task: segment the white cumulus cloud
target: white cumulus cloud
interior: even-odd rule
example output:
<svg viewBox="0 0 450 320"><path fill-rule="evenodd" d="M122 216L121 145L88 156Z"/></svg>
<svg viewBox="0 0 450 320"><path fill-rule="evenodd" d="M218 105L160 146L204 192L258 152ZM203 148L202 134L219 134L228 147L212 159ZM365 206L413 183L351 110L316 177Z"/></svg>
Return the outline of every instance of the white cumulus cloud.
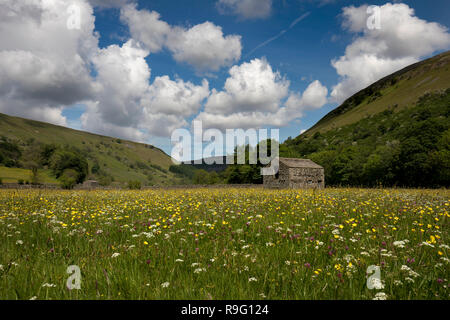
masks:
<svg viewBox="0 0 450 320"><path fill-rule="evenodd" d="M204 127L223 129L232 128L259 128L265 126L283 127L287 125L292 121L303 116L304 111L322 107L327 101L328 90L317 80L311 83L302 94L289 91L290 82L273 70L269 63L264 59L254 59L249 62L231 68L229 72L230 76L225 83L223 91L213 90L205 105L204 111L197 116L196 120L202 120Z"/></svg>
<svg viewBox="0 0 450 320"><path fill-rule="evenodd" d="M190 82L186 82L180 79L173 81L167 76L163 76L161 77L156 77L149 89L148 93L143 100L143 104L150 106L152 112L167 114L175 114L187 117L195 113L197 113L201 106L201 102L209 95L209 83L204 79L201 86L197 86Z"/></svg>
<svg viewBox="0 0 450 320"><path fill-rule="evenodd" d="M95 92L95 85L91 78L88 60L97 49L99 40L94 32L94 19L92 7L83 0L61 1L2 0L0 6L0 111L15 115L34 118L59 124L65 124L65 118L60 114L64 106L70 105L78 101L91 98ZM80 29L69 29L66 24L71 15L68 10L70 5L77 6L80 16Z"/></svg>
<svg viewBox="0 0 450 320"><path fill-rule="evenodd" d="M136 6L134 3L121 8L121 20L125 22L129 27L131 36L135 39L141 42L152 52L156 52L160 51L166 42L168 34L171 32L171 28L169 24L160 19L160 14L154 11L142 10L137 10Z"/></svg>
<svg viewBox="0 0 450 320"><path fill-rule="evenodd" d="M185 118L198 112L202 102L209 94L208 82L204 80L201 86L178 79L174 81L167 76L156 77L150 85L151 70L145 59L149 55L149 51L141 46L139 42L130 40L121 46L115 45L102 49L93 61L98 74L97 79L100 88L95 103L88 104L88 109L82 118L82 123L85 128L91 131L99 132L131 139L141 140L150 135L163 137L170 135L170 132L176 128L187 125Z"/></svg>
<svg viewBox="0 0 450 320"><path fill-rule="evenodd" d="M105 48L98 48L98 35L95 31L95 18L92 5L119 6L126 1L105 2L82 0L1 0L0 5L0 112L49 122L62 125L68 125L67 119L62 115L64 110L76 104L86 106L86 110L80 120L82 129L102 134L143 141L150 136L168 136L174 128L188 125L185 118L194 115L201 108L203 100L209 95L209 84L205 79L198 85L178 79L172 80L167 76L161 76L151 79L151 70L146 60L150 53L159 50L166 39L160 40L151 34L144 34L139 37L151 39L144 44L131 39L122 45L111 45ZM160 21L156 13L142 12L143 16L133 17L137 13L132 10L123 18L139 21L143 24L148 21L154 21L162 31L154 32L164 34L165 23ZM68 23L77 12L80 28ZM167 30L172 29L167 25Z"/></svg>
<svg viewBox="0 0 450 320"><path fill-rule="evenodd" d="M343 27L357 35L353 42L345 49L345 55L332 61L333 66L342 80L333 88L331 95L336 102L341 102L353 94L381 78L409 65L438 50L447 49L450 45L450 35L445 27L437 23L424 20L415 16L414 9L403 3L388 3L380 7L380 28L368 29L367 24L367 5L357 7L353 6L343 8Z"/></svg>
<svg viewBox="0 0 450 320"><path fill-rule="evenodd" d="M198 72L217 71L223 67L231 65L240 59L242 50L241 39L240 35L224 35L221 27L207 21L189 28L175 26L171 26L161 19L160 14L154 11L142 10L137 10L136 5L127 5L121 9L121 18L129 27L132 38L143 43L151 52L157 52L165 47L171 52L175 60L179 62L187 63L195 68Z"/></svg>
<svg viewBox="0 0 450 320"><path fill-rule="evenodd" d="M289 81L281 77L279 73L273 71L269 63L264 59L255 59L248 62L246 62L238 66L233 66L229 71L230 77L225 81L224 91L219 92L214 89L205 106L205 111L211 113L230 114L239 111L243 112L252 111L260 111L273 112L278 109L281 99L287 95L289 86Z"/></svg>
<svg viewBox="0 0 450 320"><path fill-rule="evenodd" d="M89 1L93 7L108 8L119 8L133 1L134 0L89 0Z"/></svg>
<svg viewBox="0 0 450 320"><path fill-rule="evenodd" d="M242 49L241 40L241 36L237 35L230 35L224 36L221 26L217 26L210 22L206 22L187 29L177 27L173 28L171 33L168 38L167 46L172 53L175 60L179 62L185 62L193 66L200 71L218 71L221 67L229 66L240 59Z"/></svg>

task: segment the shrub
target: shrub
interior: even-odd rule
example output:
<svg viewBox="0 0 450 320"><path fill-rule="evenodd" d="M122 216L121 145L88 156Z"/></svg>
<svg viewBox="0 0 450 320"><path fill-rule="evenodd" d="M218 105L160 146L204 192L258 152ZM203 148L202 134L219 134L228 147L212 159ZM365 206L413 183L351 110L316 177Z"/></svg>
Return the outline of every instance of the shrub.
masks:
<svg viewBox="0 0 450 320"><path fill-rule="evenodd" d="M100 184L102 186L107 186L111 185L111 184L113 181L113 177L112 177L108 175L103 175L98 178L99 185Z"/></svg>
<svg viewBox="0 0 450 320"><path fill-rule="evenodd" d="M63 176L64 172L68 169L70 169L76 174L75 179L75 183L82 183L85 179L88 173L88 164L85 158L84 158L79 154L69 151L56 151L52 156L50 160L50 167L58 179ZM63 178L66 179L67 177ZM72 179L72 177L69 178Z"/></svg>
<svg viewBox="0 0 450 320"><path fill-rule="evenodd" d="M23 185L24 184L24 180L23 179L19 179L18 182L19 185Z"/></svg>
<svg viewBox="0 0 450 320"><path fill-rule="evenodd" d="M60 184L63 189L73 189L73 187L77 184L77 180L78 174L75 170L71 169L65 169L63 173L59 178Z"/></svg>
<svg viewBox="0 0 450 320"><path fill-rule="evenodd" d="M100 171L100 166L98 162L95 162L91 169L92 174L98 174Z"/></svg>
<svg viewBox="0 0 450 320"><path fill-rule="evenodd" d="M129 181L128 184L128 188L131 190L138 190L142 188L141 182L137 180L133 181Z"/></svg>

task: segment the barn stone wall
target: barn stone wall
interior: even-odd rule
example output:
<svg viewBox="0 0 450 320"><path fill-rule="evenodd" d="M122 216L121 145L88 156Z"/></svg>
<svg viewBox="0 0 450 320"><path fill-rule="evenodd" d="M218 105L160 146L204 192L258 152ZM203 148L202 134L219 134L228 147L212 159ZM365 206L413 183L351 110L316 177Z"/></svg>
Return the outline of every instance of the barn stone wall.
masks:
<svg viewBox="0 0 450 320"><path fill-rule="evenodd" d="M325 187L325 183L324 168L314 168L302 167L304 168L289 167L281 162L280 163L279 171L277 175L273 175L263 176L264 187L269 188L316 188L321 189Z"/></svg>
<svg viewBox="0 0 450 320"><path fill-rule="evenodd" d="M320 188L320 189L324 188L324 168L289 168L289 187L294 188Z"/></svg>
<svg viewBox="0 0 450 320"><path fill-rule="evenodd" d="M263 181L264 187L273 188L285 188L289 187L289 168L284 164L280 162L279 165L279 170L277 175L267 175L263 176Z"/></svg>

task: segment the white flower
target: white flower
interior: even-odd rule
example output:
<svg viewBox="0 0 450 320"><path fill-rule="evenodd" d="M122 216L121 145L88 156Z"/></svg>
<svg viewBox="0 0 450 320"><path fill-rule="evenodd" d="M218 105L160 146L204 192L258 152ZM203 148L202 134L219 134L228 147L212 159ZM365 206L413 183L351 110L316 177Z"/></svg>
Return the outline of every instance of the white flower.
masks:
<svg viewBox="0 0 450 320"><path fill-rule="evenodd" d="M370 256L370 254L368 252L364 251L360 253L362 256Z"/></svg>
<svg viewBox="0 0 450 320"><path fill-rule="evenodd" d="M257 278L253 277L250 277L248 281L251 282L257 282Z"/></svg>
<svg viewBox="0 0 450 320"><path fill-rule="evenodd" d="M347 263L353 260L354 258L352 255L348 254L347 254L343 257L344 259Z"/></svg>
<svg viewBox="0 0 450 320"><path fill-rule="evenodd" d="M113 256L112 254L111 258L115 258L121 255L119 254L121 253L113 253Z"/></svg>
<svg viewBox="0 0 450 320"><path fill-rule="evenodd" d="M413 283L415 282L414 279L410 278L411 277L407 277L404 279L408 282Z"/></svg>
<svg viewBox="0 0 450 320"><path fill-rule="evenodd" d="M204 268L198 268L194 270L194 273L206 272L206 269Z"/></svg>
<svg viewBox="0 0 450 320"><path fill-rule="evenodd" d="M200 265L200 263L193 263L192 262L191 267L195 267Z"/></svg>
<svg viewBox="0 0 450 320"><path fill-rule="evenodd" d="M376 278L372 278L370 279L372 286L372 288L375 289L379 290L384 289L384 285L382 281L380 279Z"/></svg>
<svg viewBox="0 0 450 320"><path fill-rule="evenodd" d="M374 300L387 300L387 295L383 292L378 292L373 299Z"/></svg>
<svg viewBox="0 0 450 320"><path fill-rule="evenodd" d="M3 271L4 270L4 266L0 264L0 271Z"/></svg>
<svg viewBox="0 0 450 320"><path fill-rule="evenodd" d="M420 244L434 248L434 245L430 243L426 242L423 242Z"/></svg>
<svg viewBox="0 0 450 320"><path fill-rule="evenodd" d="M285 261L286 266L287 265L290 265L292 263L289 261Z"/></svg>
<svg viewBox="0 0 450 320"><path fill-rule="evenodd" d="M413 277L414 278L418 277L419 276L420 276L418 273L412 270L409 272L409 275Z"/></svg>
<svg viewBox="0 0 450 320"><path fill-rule="evenodd" d="M442 260L448 263L450 262L450 259L445 257L441 257Z"/></svg>
<svg viewBox="0 0 450 320"><path fill-rule="evenodd" d="M404 265L401 266L401 271L407 271L411 270L408 266Z"/></svg>
<svg viewBox="0 0 450 320"><path fill-rule="evenodd" d="M52 287L56 287L56 285L54 284L45 283L41 286L43 287L47 287L51 288Z"/></svg>
<svg viewBox="0 0 450 320"><path fill-rule="evenodd" d="M184 262L184 260L180 259L176 259L175 262Z"/></svg>
<svg viewBox="0 0 450 320"><path fill-rule="evenodd" d="M23 243L23 241L21 240L17 240L16 243L18 245L22 245Z"/></svg>
<svg viewBox="0 0 450 320"><path fill-rule="evenodd" d="M394 246L400 248L404 248L405 246L405 242L406 244L407 240L402 240L404 241L394 241L393 244Z"/></svg>
<svg viewBox="0 0 450 320"><path fill-rule="evenodd" d="M164 288L166 288L171 284L169 282L165 282L160 285Z"/></svg>
<svg viewBox="0 0 450 320"><path fill-rule="evenodd" d="M394 284L395 286L399 286L403 284L400 280L394 280Z"/></svg>
<svg viewBox="0 0 450 320"><path fill-rule="evenodd" d="M36 300L37 298L37 296L34 296L29 299L30 300Z"/></svg>
<svg viewBox="0 0 450 320"><path fill-rule="evenodd" d="M409 267L405 265L402 265L401 267L401 271L405 271L408 272L408 275L414 278L418 277L419 275L418 273L414 271Z"/></svg>
<svg viewBox="0 0 450 320"><path fill-rule="evenodd" d="M386 253L381 253L381 256L388 257L393 257L394 255L390 252Z"/></svg>
<svg viewBox="0 0 450 320"><path fill-rule="evenodd" d="M442 244L438 247L446 249L450 249L450 247L449 246L445 244Z"/></svg>
<svg viewBox="0 0 450 320"><path fill-rule="evenodd" d="M260 293L260 295L259 296L263 298L266 298L266 295L264 293Z"/></svg>
<svg viewBox="0 0 450 320"><path fill-rule="evenodd" d="M273 246L275 245L271 242L267 242L266 245L266 247Z"/></svg>

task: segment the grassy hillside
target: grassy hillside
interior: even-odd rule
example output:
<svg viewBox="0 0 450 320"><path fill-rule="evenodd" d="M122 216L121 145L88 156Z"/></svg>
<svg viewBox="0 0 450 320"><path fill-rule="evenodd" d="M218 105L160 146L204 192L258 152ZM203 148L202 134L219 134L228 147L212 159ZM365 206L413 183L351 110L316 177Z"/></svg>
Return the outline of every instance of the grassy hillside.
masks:
<svg viewBox="0 0 450 320"><path fill-rule="evenodd" d="M12 168L4 167L0 166L0 178L3 183L16 183L20 181L26 183L30 183L32 177L32 173L30 169L16 168ZM38 179L44 184L57 184L58 182L56 178L52 174L50 170L46 169L39 172L39 176Z"/></svg>
<svg viewBox="0 0 450 320"><path fill-rule="evenodd" d="M153 184L169 185L177 183L179 179L168 170L172 163L171 158L158 148L152 146L89 133L41 122L0 114L0 138L12 142L18 145L23 156L39 146L53 144L58 146L74 148L87 159L89 166L89 178L112 180L111 182L122 183L132 180L140 180L144 185ZM27 180L28 172L19 170L8 170L3 167L0 171L0 177L4 182L14 182L19 179ZM56 182L49 170L40 170L43 182ZM27 167L19 161L12 167Z"/></svg>
<svg viewBox="0 0 450 320"><path fill-rule="evenodd" d="M426 93L446 89L450 87L450 51L448 51L424 61L411 65L380 80L357 93L348 99L341 105L329 113L310 129L303 134L307 136L311 136L318 132L324 132L342 127L394 107L396 113L406 108L414 106L418 99Z"/></svg>
<svg viewBox="0 0 450 320"><path fill-rule="evenodd" d="M325 167L327 185L358 185L373 186L377 185L394 186L427 187L450 186L450 52L446 52L425 61L412 65L377 82L346 100L343 104L331 112L305 133L293 139L287 140L280 148L281 156L309 158Z"/></svg>

